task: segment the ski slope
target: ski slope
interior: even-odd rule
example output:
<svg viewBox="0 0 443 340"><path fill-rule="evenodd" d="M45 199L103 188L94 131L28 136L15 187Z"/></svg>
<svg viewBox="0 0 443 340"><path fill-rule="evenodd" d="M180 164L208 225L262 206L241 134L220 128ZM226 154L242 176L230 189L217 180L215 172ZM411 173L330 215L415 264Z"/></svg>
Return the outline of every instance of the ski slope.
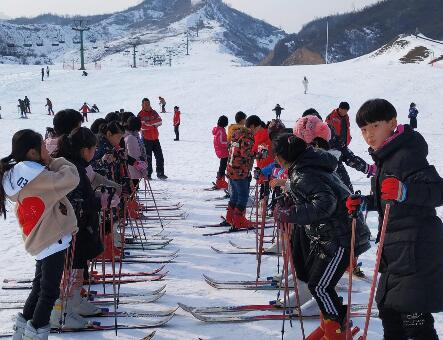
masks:
<svg viewBox="0 0 443 340"><path fill-rule="evenodd" d="M422 65L391 63L388 56L382 56L384 62L373 63L365 59L328 65L283 67L240 67L240 61L220 50L216 43L193 44L191 55L171 67L133 69L118 67L109 62L99 71L91 70L88 77L81 77L80 72L63 70L60 66L52 67L50 78L40 82L40 66L0 65L0 101L2 118L0 122L0 156L9 155L12 134L19 129L31 128L43 133L46 127L51 125L52 117L47 116L44 107L46 96L52 100L55 111L65 108L79 109L82 103L97 104L102 112L98 114L90 114L90 121L122 107L137 114L143 97L149 97L156 109L158 96L166 97L168 113L162 115L164 124L160 129L160 138L165 158L165 171L169 178L168 182L152 181L153 188L165 188L170 194L164 199L171 203L184 202L184 208L189 214L186 220L171 223L167 228L174 240L164 251L168 252L180 248L180 255L176 263L168 264L166 295L155 304L132 306L131 310L150 310L157 308L175 306L177 302L198 306L237 304L263 304L275 298L275 292L236 291L216 290L206 284L202 278L203 273L218 279L255 279L255 256L217 254L210 249L210 245L223 249L229 249L228 240L244 245L255 245L254 235L245 233L210 237L201 236L206 230L191 228L194 224L216 223L223 211L215 208L215 202L208 202L204 199L223 195L218 192L203 191L215 178L218 162L213 150L211 130L220 115L225 113L233 123L235 112L241 110L249 114L256 114L266 121L273 117L272 108L278 103L285 108L281 117L287 126L291 126L306 108L315 107L324 117L342 101L347 100L351 106L350 110L352 134L351 150L369 161L367 150L354 119L356 111L367 98L382 97L390 100L398 110L400 123L406 123L409 104L414 100L419 110L418 129L429 143L429 159L443 175L442 149L443 139L443 113L441 107L443 80L443 69ZM279 320L239 324L204 324L180 309L166 327L158 330L155 339L277 339L281 337L282 324ZM7 219L0 221L0 255L0 281L4 278L31 276L34 268L33 259L25 253L15 218L10 213ZM30 98L33 112L28 120L18 119L16 100L26 95ZM182 123L180 127L181 142L173 142L172 112L173 105L179 105L182 112ZM52 339L77 339L84 338L107 339L116 338L112 332L58 335ZM348 169L356 189L369 193L369 179L364 175ZM277 259L265 255L262 267L263 278L277 272ZM367 283L355 281L354 286L363 292L352 295L355 303L367 302L369 287ZM370 273L374 264L375 246L361 257L364 272ZM292 328L285 322L285 338L290 339L301 339L299 323L294 320ZM0 311L0 331L11 329L13 311ZM372 319L368 339L382 339L381 320ZM148 334L148 330L119 331L119 339L139 339ZM157 288L161 283L140 283L122 287L123 292ZM443 337L443 313L435 315L437 331ZM126 265L126 272L157 267L153 265ZM309 94L303 95L302 77L306 75L310 82ZM27 293L0 291L0 298L22 296ZM318 326L318 321L305 321L305 328L308 333ZM375 234L377 215L369 213L368 220ZM353 322L362 328L364 321L360 317ZM99 321L113 324L113 319ZM138 322L129 318L128 323Z"/></svg>

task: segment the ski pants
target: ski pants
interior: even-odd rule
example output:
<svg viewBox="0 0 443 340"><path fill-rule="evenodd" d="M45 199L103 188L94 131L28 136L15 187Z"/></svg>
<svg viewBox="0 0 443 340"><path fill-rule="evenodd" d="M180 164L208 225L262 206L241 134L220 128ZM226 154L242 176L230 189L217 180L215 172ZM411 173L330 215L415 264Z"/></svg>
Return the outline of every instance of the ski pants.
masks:
<svg viewBox="0 0 443 340"><path fill-rule="evenodd" d="M317 302L325 319L331 319L336 321L342 323L346 315L346 308L334 289L340 279L343 275L349 263L349 251L339 246L337 250L332 257L327 257L311 254L311 258L308 265L309 271L308 287L311 293Z"/></svg>
<svg viewBox="0 0 443 340"><path fill-rule="evenodd" d="M88 113L87 112L83 112L82 114L83 118L87 123L88 121Z"/></svg>
<svg viewBox="0 0 443 340"><path fill-rule="evenodd" d="M217 177L224 177L225 175L226 170L227 166L228 158L226 157L227 158L222 158L220 159L219 168L217 173Z"/></svg>
<svg viewBox="0 0 443 340"><path fill-rule="evenodd" d="M379 315L382 321L384 332L384 340L406 340L410 339L417 340L438 340L438 336L434 327L434 319L431 313L401 313L389 308L384 308L379 306Z"/></svg>
<svg viewBox="0 0 443 340"><path fill-rule="evenodd" d="M248 202L249 196L250 181L246 178L247 179L230 180L232 190L229 203L230 206L238 208L240 210L245 210Z"/></svg>
<svg viewBox="0 0 443 340"><path fill-rule="evenodd" d="M412 129L416 129L417 127L417 118L415 117L411 117L410 120L410 126Z"/></svg>
<svg viewBox="0 0 443 340"><path fill-rule="evenodd" d="M36 260L36 267L35 276L32 283L32 290L26 301L23 311L23 315L26 320L32 320L32 323L35 329L43 327L49 324L50 315L55 302L58 298L60 293L59 287L64 269L65 249L41 260Z"/></svg>
<svg viewBox="0 0 443 340"><path fill-rule="evenodd" d="M163 113L167 113L166 112L165 108L166 104L161 104L162 110L161 112Z"/></svg>
<svg viewBox="0 0 443 340"><path fill-rule="evenodd" d="M174 127L174 131L176 138L174 139L179 140L179 126L180 124L176 125Z"/></svg>
<svg viewBox="0 0 443 340"><path fill-rule="evenodd" d="M148 169L147 167L148 176L151 176L153 172L152 159L152 153L154 153L154 156L156 160L156 171L157 175L163 175L164 173L164 160L162 150L160 143L161 142L157 139L158 140L144 140L147 155L147 159Z"/></svg>

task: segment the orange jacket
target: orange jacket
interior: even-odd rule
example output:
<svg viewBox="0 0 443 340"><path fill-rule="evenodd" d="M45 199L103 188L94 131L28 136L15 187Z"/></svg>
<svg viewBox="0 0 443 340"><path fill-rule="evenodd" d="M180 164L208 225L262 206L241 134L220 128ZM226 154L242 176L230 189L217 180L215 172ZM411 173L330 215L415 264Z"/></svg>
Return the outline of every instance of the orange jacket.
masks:
<svg viewBox="0 0 443 340"><path fill-rule="evenodd" d="M143 138L146 140L158 140L159 138L158 126L161 126L162 120L159 115L155 110L151 109L150 111L143 111L143 110L139 112L138 117L141 119L142 125Z"/></svg>
<svg viewBox="0 0 443 340"><path fill-rule="evenodd" d="M173 121L173 125L176 126L180 124L180 118L181 112L179 111L175 111L174 114Z"/></svg>
<svg viewBox="0 0 443 340"><path fill-rule="evenodd" d="M268 150L268 155L266 158L262 159L257 159L256 164L257 162L257 166L261 169L268 165L274 161L274 157L272 151L272 142L269 137L267 128L261 128L254 136L254 141L253 152L256 153L259 151L259 147L263 148Z"/></svg>
<svg viewBox="0 0 443 340"><path fill-rule="evenodd" d="M342 132L342 119L345 119L347 131L346 132L346 141L342 141L345 142L347 147L349 145L351 141L350 128L350 123L349 116L347 115L343 117L339 115L339 109L335 109L328 115L325 121L333 131L334 132L336 136L340 137Z"/></svg>

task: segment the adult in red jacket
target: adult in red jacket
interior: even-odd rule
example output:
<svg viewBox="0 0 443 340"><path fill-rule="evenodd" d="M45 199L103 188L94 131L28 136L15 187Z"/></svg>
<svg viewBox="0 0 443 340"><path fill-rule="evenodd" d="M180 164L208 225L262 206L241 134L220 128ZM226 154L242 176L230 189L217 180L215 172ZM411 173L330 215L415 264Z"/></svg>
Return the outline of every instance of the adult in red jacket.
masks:
<svg viewBox="0 0 443 340"><path fill-rule="evenodd" d="M90 109L86 102L85 102L82 107L81 107L79 111L82 113L84 120L86 120L87 123L88 121L88 117L87 115L89 111L90 113Z"/></svg>
<svg viewBox="0 0 443 340"><path fill-rule="evenodd" d="M173 120L174 130L176 137L174 140L175 141L179 141L179 127L181 122L180 119L181 113L178 106L175 106L174 109L174 113Z"/></svg>
<svg viewBox="0 0 443 340"><path fill-rule="evenodd" d="M158 113L151 107L150 101L147 97L142 100L142 109L137 116L141 119L142 125L142 130L143 138L146 150L148 167L147 169L148 173L148 179L151 179L153 170L152 163L152 154L153 152L156 160L156 172L159 179L165 180L167 177L164 173L164 160L159 138L158 127L162 125L162 120Z"/></svg>
<svg viewBox="0 0 443 340"><path fill-rule="evenodd" d="M350 128L350 123L349 119L348 112L350 108L349 104L346 102L341 102L338 108L334 110L327 116L325 121L333 131L335 135L339 138L341 142L344 145L348 146L351 141Z"/></svg>

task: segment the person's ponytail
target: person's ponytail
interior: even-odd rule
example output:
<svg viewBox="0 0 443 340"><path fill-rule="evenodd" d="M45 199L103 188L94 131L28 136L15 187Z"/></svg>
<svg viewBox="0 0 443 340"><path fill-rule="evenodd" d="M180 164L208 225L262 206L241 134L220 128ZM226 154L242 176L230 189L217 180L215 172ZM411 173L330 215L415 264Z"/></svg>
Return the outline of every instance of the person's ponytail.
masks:
<svg viewBox="0 0 443 340"><path fill-rule="evenodd" d="M0 160L0 214L4 216L5 220L6 218L6 208L5 206L6 196L3 185L4 175L5 173L11 169L12 169L15 164L15 163L11 161L13 160L13 156L9 154L9 156L4 158Z"/></svg>

